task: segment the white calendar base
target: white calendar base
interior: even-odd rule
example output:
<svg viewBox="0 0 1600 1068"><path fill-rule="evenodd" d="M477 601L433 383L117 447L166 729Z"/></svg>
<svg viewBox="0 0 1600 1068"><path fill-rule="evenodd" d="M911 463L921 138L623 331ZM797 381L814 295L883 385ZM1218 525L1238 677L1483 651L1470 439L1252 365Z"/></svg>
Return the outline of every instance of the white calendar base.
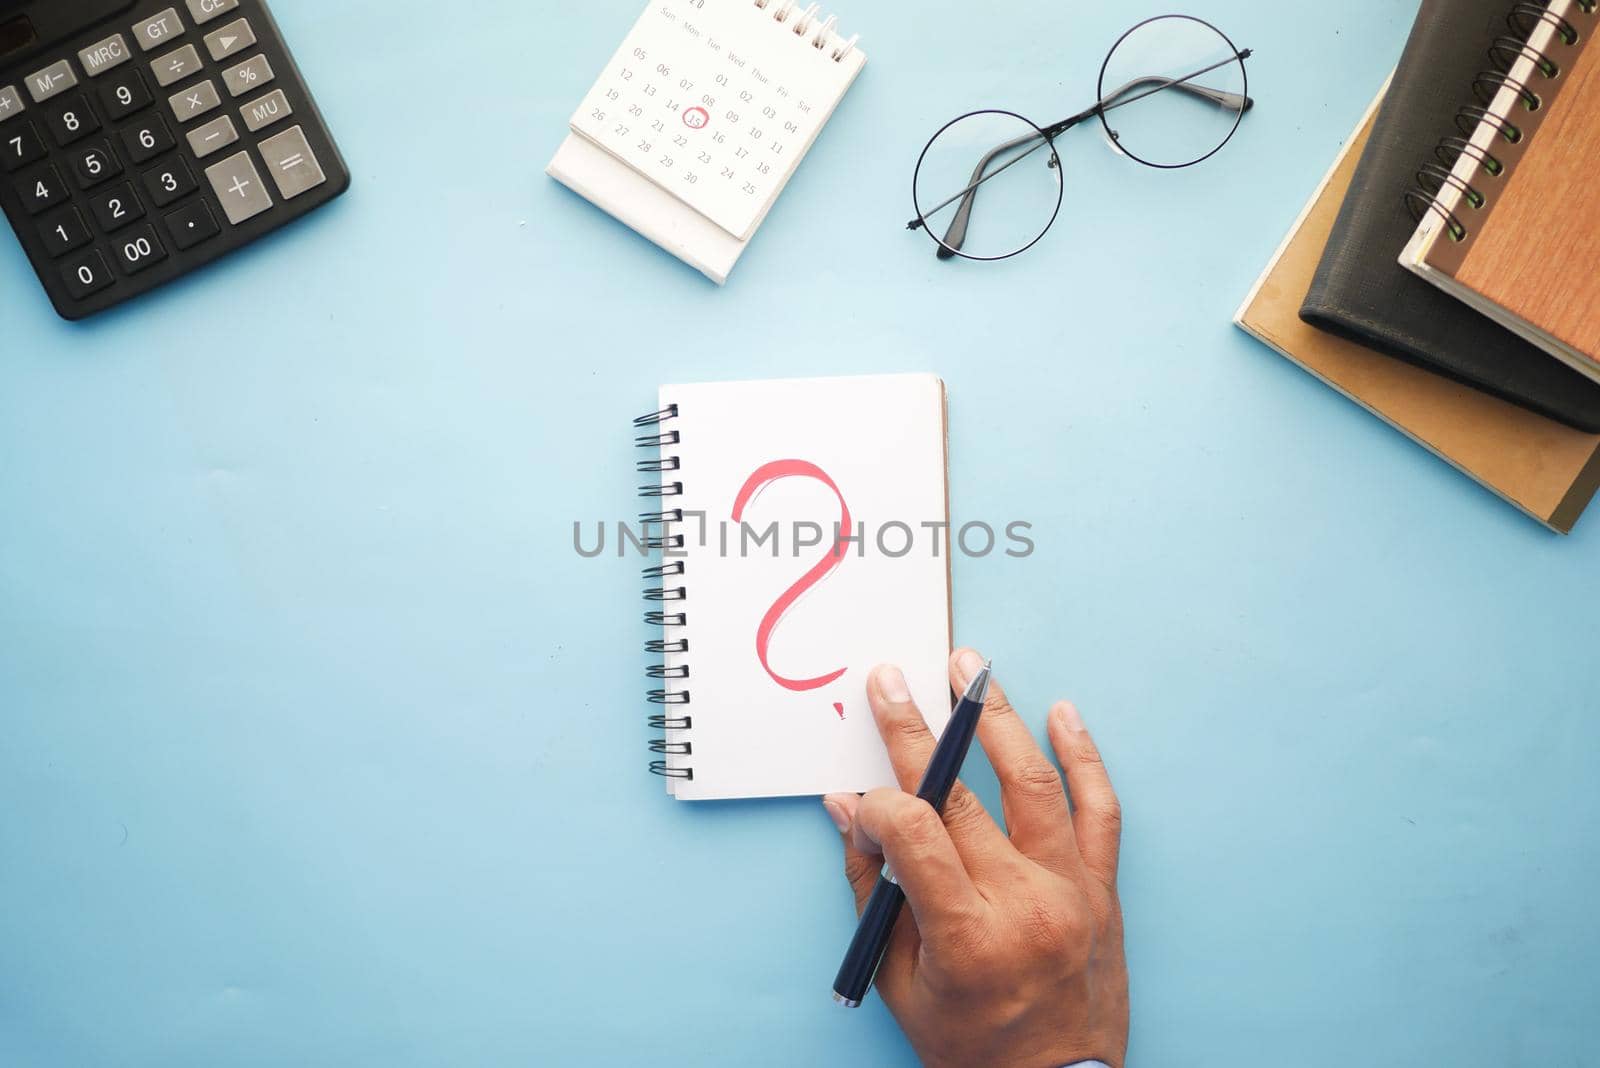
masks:
<svg viewBox="0 0 1600 1068"><path fill-rule="evenodd" d="M581 135L569 134L548 166L547 173L720 285L724 283L748 243L737 239L710 220Z"/></svg>

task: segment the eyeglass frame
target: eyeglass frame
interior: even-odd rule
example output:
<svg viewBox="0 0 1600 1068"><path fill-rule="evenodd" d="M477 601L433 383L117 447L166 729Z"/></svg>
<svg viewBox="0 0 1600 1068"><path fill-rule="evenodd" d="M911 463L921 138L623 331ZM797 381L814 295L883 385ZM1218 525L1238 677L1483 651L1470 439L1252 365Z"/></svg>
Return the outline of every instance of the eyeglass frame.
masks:
<svg viewBox="0 0 1600 1068"><path fill-rule="evenodd" d="M1064 202L1065 185L1059 174L1061 165L1054 138L1093 116L1098 116L1106 133L1119 152L1140 164L1162 170L1178 170L1199 164L1220 152L1232 139L1254 102L1249 95L1246 61L1254 54L1252 49L1239 49L1228 35L1208 21L1190 15L1173 13L1145 18L1122 33L1107 52L1098 77L1096 103L1078 113L1044 128L1016 112L1002 109L980 109L955 117L934 133L919 155L913 178L913 204L918 210L918 217L907 223L907 230L924 229L936 243L938 259L964 258L979 262L998 262L1024 253L1040 242L1053 226ZM996 156L1007 150L1036 139L1050 148L1049 167L1058 171L1058 199L1048 222L1030 242L1001 256L985 257L968 254L946 243L946 239L964 242L977 187L1038 150L1033 148L991 173L985 173ZM1234 124L1220 142L1203 155L1183 163L1165 164L1146 160L1122 146L1118 133L1112 129L1105 113L1168 88L1174 88L1225 106L1234 101L1241 101ZM942 239L935 236L917 201L916 180L929 151L946 130L967 119L986 114L1009 116L1034 129L1035 135L1024 134L992 149L981 158L970 185L931 209L935 213L958 199L964 200ZM1125 41L1139 29L1164 19L1183 19L1199 24L1217 34L1233 53L1228 58L1189 74L1171 78L1149 75L1130 81L1110 94L1101 93L1111 60ZM1237 62L1243 82L1239 93L1188 84L1190 79ZM1157 82L1162 83L1127 100L1116 99L1136 87Z"/></svg>

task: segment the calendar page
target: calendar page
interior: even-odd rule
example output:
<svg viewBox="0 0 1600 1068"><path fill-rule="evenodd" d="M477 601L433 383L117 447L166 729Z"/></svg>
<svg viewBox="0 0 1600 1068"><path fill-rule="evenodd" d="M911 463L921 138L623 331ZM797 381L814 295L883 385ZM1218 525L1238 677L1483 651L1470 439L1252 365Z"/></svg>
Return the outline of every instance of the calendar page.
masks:
<svg viewBox="0 0 1600 1068"><path fill-rule="evenodd" d="M741 241L749 239L865 63L862 53L832 30L833 21L783 0L653 0L574 115L571 128L668 191Z"/></svg>

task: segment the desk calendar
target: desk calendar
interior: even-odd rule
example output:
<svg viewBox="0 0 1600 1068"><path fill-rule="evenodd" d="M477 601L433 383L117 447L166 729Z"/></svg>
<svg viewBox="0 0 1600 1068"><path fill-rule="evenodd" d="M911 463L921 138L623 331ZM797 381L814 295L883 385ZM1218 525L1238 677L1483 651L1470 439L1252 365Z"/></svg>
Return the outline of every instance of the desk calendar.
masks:
<svg viewBox="0 0 1600 1068"><path fill-rule="evenodd" d="M571 134L551 165L549 173L721 283L866 62L854 39L839 34L836 18L789 0L652 0L570 120Z"/></svg>

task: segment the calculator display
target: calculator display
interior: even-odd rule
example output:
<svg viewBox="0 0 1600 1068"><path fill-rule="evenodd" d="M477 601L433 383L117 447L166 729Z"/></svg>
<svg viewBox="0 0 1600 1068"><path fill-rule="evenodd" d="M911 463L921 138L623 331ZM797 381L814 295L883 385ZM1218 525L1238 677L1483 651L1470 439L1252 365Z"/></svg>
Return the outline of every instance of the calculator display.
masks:
<svg viewBox="0 0 1600 1068"><path fill-rule="evenodd" d="M17 15L0 22L0 63L9 56L37 42L37 36L32 23L27 15Z"/></svg>

